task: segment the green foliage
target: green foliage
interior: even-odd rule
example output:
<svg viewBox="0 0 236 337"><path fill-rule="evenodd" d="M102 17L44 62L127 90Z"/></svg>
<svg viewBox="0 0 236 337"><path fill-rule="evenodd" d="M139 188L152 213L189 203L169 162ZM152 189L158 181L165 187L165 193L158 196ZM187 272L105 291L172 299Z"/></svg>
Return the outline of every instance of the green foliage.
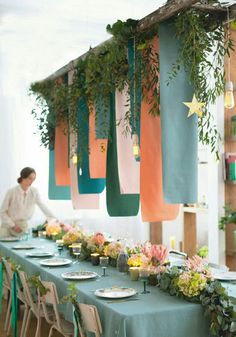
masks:
<svg viewBox="0 0 236 337"><path fill-rule="evenodd" d="M158 276L158 285L160 289L172 295L178 296L183 298L188 301L193 301L201 304L204 309L205 315L210 318L210 331L213 336L222 337L231 337L235 336L236 326L236 316L235 305L236 299L229 297L225 289L221 285L218 281L209 281L206 285L205 289L202 290L199 296L194 296L190 298L183 295L178 286L179 278L182 272L175 267L173 267Z"/></svg>
<svg viewBox="0 0 236 337"><path fill-rule="evenodd" d="M209 252L208 246L203 246L197 251L197 255L201 257L202 258L206 258L208 255L208 250Z"/></svg>
<svg viewBox="0 0 236 337"><path fill-rule="evenodd" d="M224 205L225 215L220 218L219 223L219 229L224 231L225 230L225 226L230 223L236 223L236 211L233 211L229 205Z"/></svg>
<svg viewBox="0 0 236 337"><path fill-rule="evenodd" d="M69 293L68 295L62 297L61 302L62 303L72 303L72 304L74 307L77 317L82 328L83 328L83 324L82 317L78 303L79 292L76 286L76 283L69 283L67 288Z"/></svg>
<svg viewBox="0 0 236 337"><path fill-rule="evenodd" d="M46 293L50 291L49 289L44 286L41 280L39 275L37 273L36 275L32 275L32 276L28 278L27 282L29 283L31 287L33 287L37 294L38 290L41 297L42 296L46 295Z"/></svg>
<svg viewBox="0 0 236 337"><path fill-rule="evenodd" d="M224 72L224 55L229 55L233 47L232 41L226 36L222 20L212 14L194 9L189 9L180 13L177 17L175 22L176 28L176 37L181 41L180 53L178 58L173 66L169 79L170 82L177 74L182 67L188 72L190 81L194 88L195 94L198 101L206 103L203 109L203 115L198 121L199 140L204 144L211 146L211 151L215 154L217 159L219 159L218 148L218 143L221 138L217 130L216 125L213 125L214 121L213 117L209 111L210 105L216 103L216 98L224 92L225 79ZM217 1L210 1L213 3L220 3ZM214 58L212 61L210 57Z"/></svg>

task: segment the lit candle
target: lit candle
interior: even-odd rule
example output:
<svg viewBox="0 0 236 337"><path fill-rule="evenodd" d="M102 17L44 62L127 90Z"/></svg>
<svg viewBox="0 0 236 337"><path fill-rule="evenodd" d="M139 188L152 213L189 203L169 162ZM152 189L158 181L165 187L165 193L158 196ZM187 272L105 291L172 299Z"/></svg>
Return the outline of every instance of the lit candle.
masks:
<svg viewBox="0 0 236 337"><path fill-rule="evenodd" d="M56 244L59 246L63 246L64 245L64 241L62 239L60 240L56 240Z"/></svg>
<svg viewBox="0 0 236 337"><path fill-rule="evenodd" d="M130 267L129 270L130 277L131 281L137 281L139 277L139 272L140 268L138 267Z"/></svg>
<svg viewBox="0 0 236 337"><path fill-rule="evenodd" d="M91 253L90 257L91 255L91 261L92 265L95 265L93 266L98 265L99 265L99 255L100 257L99 253Z"/></svg>
<svg viewBox="0 0 236 337"><path fill-rule="evenodd" d="M170 239L170 248L171 250L175 250L176 240L177 239L173 236L171 236Z"/></svg>

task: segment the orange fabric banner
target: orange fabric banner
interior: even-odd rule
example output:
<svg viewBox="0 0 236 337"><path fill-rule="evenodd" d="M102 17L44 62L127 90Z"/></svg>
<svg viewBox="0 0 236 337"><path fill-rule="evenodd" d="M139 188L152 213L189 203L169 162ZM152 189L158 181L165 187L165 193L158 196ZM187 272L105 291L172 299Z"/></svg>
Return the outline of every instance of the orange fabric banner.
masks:
<svg viewBox="0 0 236 337"><path fill-rule="evenodd" d="M108 140L106 139L97 139L96 137L95 122L95 108L93 108L93 110L89 115L89 166L90 178L106 178L106 170L107 150L107 144Z"/></svg>
<svg viewBox="0 0 236 337"><path fill-rule="evenodd" d="M179 205L171 204L166 204L164 201L162 181L162 162L161 139L161 133L160 116L154 116L149 113L151 105L144 100L142 100L141 108L140 153L140 196L142 220L145 222L151 222L168 220L172 220L177 217L179 210ZM153 49L157 52L159 47L157 37L152 41ZM149 95L152 95L151 90Z"/></svg>
<svg viewBox="0 0 236 337"><path fill-rule="evenodd" d="M70 184L70 169L68 166L68 136L67 134L68 130L68 126L66 122L60 124L60 126L56 127L55 134L55 173L56 185L61 186L69 186Z"/></svg>

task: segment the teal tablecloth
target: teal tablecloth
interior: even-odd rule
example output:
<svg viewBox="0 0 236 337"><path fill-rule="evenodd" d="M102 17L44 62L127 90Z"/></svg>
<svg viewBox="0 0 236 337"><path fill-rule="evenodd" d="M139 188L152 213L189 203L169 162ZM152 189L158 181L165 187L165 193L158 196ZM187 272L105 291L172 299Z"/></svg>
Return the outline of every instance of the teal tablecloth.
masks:
<svg viewBox="0 0 236 337"><path fill-rule="evenodd" d="M199 304L190 303L176 297L172 297L161 291L156 287L149 287L150 294L141 294L144 285L139 281L131 281L127 275L120 273L113 267L109 267L107 271L108 277L102 278L102 277L88 281L78 281L76 284L79 290L79 301L83 303L93 304L97 306L100 316L103 329L103 337L210 337L207 319L204 317L202 308ZM29 258L24 255L28 252L24 250L13 250L12 247L17 243L6 243L0 242L0 254L10 257L17 261L28 274L34 274L39 271L43 280L52 281L56 283L57 289L60 297L66 294L68 282L61 277L61 272L80 270L90 270L101 274L101 268L92 266L90 262L81 262L73 264L68 267L50 268L41 266L38 258ZM108 300L99 298L93 294L96 289L112 286L121 286L130 287L136 289L138 293L138 300L134 301L118 303L108 303ZM44 239L31 239L32 245L44 247L43 251L57 251L55 243ZM60 309L65 315L66 319L72 321L72 309L71 304L65 304ZM64 257L70 257L64 252Z"/></svg>

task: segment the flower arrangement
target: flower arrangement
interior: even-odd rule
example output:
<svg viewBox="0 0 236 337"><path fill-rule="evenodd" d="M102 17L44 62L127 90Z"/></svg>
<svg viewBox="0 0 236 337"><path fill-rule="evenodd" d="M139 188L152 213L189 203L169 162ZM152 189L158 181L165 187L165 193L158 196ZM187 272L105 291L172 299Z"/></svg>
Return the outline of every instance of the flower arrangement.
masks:
<svg viewBox="0 0 236 337"><path fill-rule="evenodd" d="M104 247L103 247L106 240L105 241L105 236L100 232L96 232L95 234L88 237L86 241L87 241L87 248L91 253L95 253L96 252L102 254Z"/></svg>
<svg viewBox="0 0 236 337"><path fill-rule="evenodd" d="M147 268L149 265L150 264L150 260L145 254L141 253L136 253L138 254L132 254L128 259L127 264L131 267L142 267Z"/></svg>
<svg viewBox="0 0 236 337"><path fill-rule="evenodd" d="M58 220L52 220L51 222L50 220L46 226L46 232L48 236L57 235L61 233L62 231L62 229L60 223L59 224Z"/></svg>
<svg viewBox="0 0 236 337"><path fill-rule="evenodd" d="M65 245L69 245L77 242L81 242L83 238L83 233L80 231L76 229L73 229L73 228L66 232L66 233L62 238L64 242Z"/></svg>
<svg viewBox="0 0 236 337"><path fill-rule="evenodd" d="M104 249L103 253L104 255L109 257L113 259L117 259L117 258L119 254L123 249L124 248L122 244L119 242L114 242L116 241L112 242L105 246Z"/></svg>

